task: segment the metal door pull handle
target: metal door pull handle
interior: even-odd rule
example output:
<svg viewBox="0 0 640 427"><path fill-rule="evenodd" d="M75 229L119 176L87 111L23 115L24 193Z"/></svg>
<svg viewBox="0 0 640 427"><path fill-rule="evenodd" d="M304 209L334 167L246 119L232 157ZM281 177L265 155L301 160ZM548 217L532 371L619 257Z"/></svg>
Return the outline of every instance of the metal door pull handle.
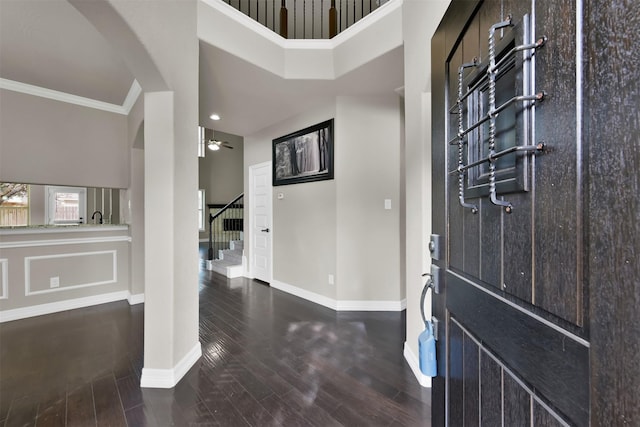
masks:
<svg viewBox="0 0 640 427"><path fill-rule="evenodd" d="M265 228L265 229L260 230L263 232L269 232L270 231L269 228Z"/></svg>

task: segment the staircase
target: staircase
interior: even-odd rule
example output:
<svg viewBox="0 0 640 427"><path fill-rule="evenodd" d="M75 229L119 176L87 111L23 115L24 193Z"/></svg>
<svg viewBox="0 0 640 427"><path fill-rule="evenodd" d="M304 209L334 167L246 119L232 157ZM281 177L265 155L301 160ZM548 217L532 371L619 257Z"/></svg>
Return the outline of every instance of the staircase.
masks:
<svg viewBox="0 0 640 427"><path fill-rule="evenodd" d="M243 252L244 244L243 240L235 240L230 242L230 248L228 249L218 251L218 259L208 260L206 262L206 266L207 270L214 271L227 277L228 278L235 278L243 276Z"/></svg>
<svg viewBox="0 0 640 427"><path fill-rule="evenodd" d="M209 205L209 245L207 259L205 265L208 270L215 271L229 278L234 278L243 276L243 221L244 213L243 194L241 194L221 208L215 205ZM215 214L210 213L212 209L215 209Z"/></svg>

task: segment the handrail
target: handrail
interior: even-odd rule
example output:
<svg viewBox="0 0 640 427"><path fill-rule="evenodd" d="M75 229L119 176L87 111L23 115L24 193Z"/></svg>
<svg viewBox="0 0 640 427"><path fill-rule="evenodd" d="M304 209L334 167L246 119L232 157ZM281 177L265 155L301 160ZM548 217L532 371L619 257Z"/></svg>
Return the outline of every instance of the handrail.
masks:
<svg viewBox="0 0 640 427"><path fill-rule="evenodd" d="M239 195L234 199L222 208L214 215L210 214L209 224L210 223L214 220L219 216L242 198L243 198L244 194L245 193L242 193Z"/></svg>
<svg viewBox="0 0 640 427"><path fill-rule="evenodd" d="M243 203L239 202L244 198L244 193L241 193L214 214L209 213L209 237L208 260L212 260L215 259L213 245L214 239L213 235L214 231L214 221L218 219L222 219L220 232L225 239L225 243L229 243L234 238L239 236L242 229L241 225L238 225L238 220L242 221L244 215L238 218L237 216L229 217L229 210L243 208ZM227 224L225 220L229 220L229 229L227 229Z"/></svg>

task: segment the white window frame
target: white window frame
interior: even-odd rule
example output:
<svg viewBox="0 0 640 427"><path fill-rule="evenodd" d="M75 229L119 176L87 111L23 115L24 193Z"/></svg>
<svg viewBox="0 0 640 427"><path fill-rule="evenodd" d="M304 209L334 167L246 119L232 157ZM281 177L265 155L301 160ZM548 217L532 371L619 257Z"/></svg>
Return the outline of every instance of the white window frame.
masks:
<svg viewBox="0 0 640 427"><path fill-rule="evenodd" d="M201 126L198 126L198 157L205 157L206 149L205 132L205 128Z"/></svg>
<svg viewBox="0 0 640 427"><path fill-rule="evenodd" d="M205 211L205 197L206 193L204 189L200 189L198 190L199 198L199 204L198 208L199 220L199 231L202 231L201 232L206 230Z"/></svg>
<svg viewBox="0 0 640 427"><path fill-rule="evenodd" d="M52 225L67 225L83 223L87 223L87 218L86 211L87 207L86 198L87 189L83 187L46 186L45 187L45 223ZM56 193L78 193L79 197L79 220L60 220L56 221L54 217L55 207Z"/></svg>

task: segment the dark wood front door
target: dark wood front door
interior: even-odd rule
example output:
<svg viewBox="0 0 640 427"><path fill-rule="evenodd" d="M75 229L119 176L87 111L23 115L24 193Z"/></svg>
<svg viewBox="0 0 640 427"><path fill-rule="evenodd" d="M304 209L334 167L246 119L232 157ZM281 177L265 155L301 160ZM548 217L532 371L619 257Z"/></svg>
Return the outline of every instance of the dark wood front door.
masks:
<svg viewBox="0 0 640 427"><path fill-rule="evenodd" d="M438 375L433 382L433 424L456 426L638 425L640 386L637 349L640 335L637 309L640 302L640 204L638 200L640 157L638 98L638 43L634 41L640 28L639 2L571 0L521 0L453 1L432 41L433 129L433 230L437 247L432 260L440 286L434 298L433 316L438 319ZM611 263L603 262L602 257L612 256Z"/></svg>

